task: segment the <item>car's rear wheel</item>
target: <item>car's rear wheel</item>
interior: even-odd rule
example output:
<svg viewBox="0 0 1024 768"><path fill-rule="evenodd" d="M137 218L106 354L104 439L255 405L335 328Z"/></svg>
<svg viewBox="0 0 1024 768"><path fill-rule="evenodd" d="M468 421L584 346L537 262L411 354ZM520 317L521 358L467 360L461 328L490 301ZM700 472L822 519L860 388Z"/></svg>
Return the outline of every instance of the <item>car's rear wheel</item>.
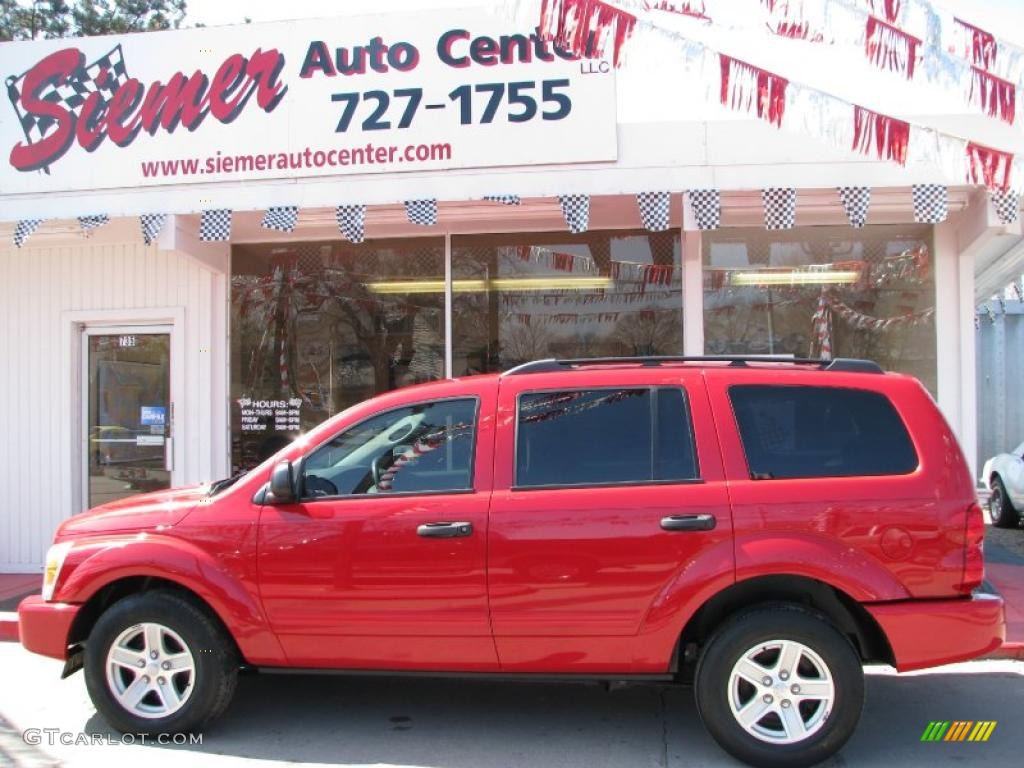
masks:
<svg viewBox="0 0 1024 768"><path fill-rule="evenodd" d="M780 605L753 609L727 622L711 637L698 663L695 681L697 705L704 724L716 741L731 755L754 766L806 766L821 762L837 752L851 735L859 719L863 703L863 669L858 655L848 639L823 617L796 606Z"/></svg>
<svg viewBox="0 0 1024 768"><path fill-rule="evenodd" d="M123 598L101 615L88 638L85 655L85 673L87 688L95 707L114 727L123 732L156 734L197 731L221 714L229 703L235 688L238 666L234 645L217 623L199 605L173 592L154 591Z"/></svg>
<svg viewBox="0 0 1024 768"><path fill-rule="evenodd" d="M999 477L995 477L992 483L989 501L989 509L993 525L1000 528L1013 528L1019 525L1020 517L1019 513L1014 506L1008 496L1004 485Z"/></svg>

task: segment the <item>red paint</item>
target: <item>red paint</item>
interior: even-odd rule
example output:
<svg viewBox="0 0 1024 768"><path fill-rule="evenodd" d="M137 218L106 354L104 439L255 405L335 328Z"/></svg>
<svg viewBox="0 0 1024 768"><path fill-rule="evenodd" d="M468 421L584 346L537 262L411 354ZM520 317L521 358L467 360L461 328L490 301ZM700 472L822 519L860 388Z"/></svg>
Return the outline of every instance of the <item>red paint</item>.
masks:
<svg viewBox="0 0 1024 768"><path fill-rule="evenodd" d="M288 448L282 456L294 462L345 429L383 410L445 398L470 396L480 401L472 491L431 495L377 495L262 506L253 499L270 477L270 461L210 501L196 488L152 494L110 504L64 522L56 539L76 541L61 572L52 604L30 599L21 608L23 643L33 651L63 657L71 612L116 580L149 575L176 583L202 598L232 632L247 661L256 665L332 668L575 674L665 674L670 668L680 634L701 606L735 584L771 574L816 579L866 607L884 630L901 669L919 668L987 653L1004 633L1002 601L962 595L978 577L975 493L961 450L931 397L910 376L825 372L787 364L764 364L741 368L709 364L626 365L501 377L491 375L420 385L381 395L331 419ZM602 387L673 386L687 390L701 475L701 482L522 490L512 487L516 395L528 390ZM899 477L751 481L728 397L728 386L738 383L866 388L886 394L902 417L921 461L916 471ZM717 520L712 530L679 534L660 529L662 516L707 513ZM439 520L470 521L473 535L448 539L417 537L416 526Z"/></svg>

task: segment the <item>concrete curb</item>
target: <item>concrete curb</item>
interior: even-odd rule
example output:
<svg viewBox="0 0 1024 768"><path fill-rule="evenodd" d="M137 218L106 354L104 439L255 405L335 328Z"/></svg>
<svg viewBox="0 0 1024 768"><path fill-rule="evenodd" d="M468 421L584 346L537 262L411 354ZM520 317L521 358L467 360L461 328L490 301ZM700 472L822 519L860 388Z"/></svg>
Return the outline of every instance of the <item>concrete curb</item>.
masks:
<svg viewBox="0 0 1024 768"><path fill-rule="evenodd" d="M0 612L0 642L19 642L20 638L19 631L18 616L16 612Z"/></svg>

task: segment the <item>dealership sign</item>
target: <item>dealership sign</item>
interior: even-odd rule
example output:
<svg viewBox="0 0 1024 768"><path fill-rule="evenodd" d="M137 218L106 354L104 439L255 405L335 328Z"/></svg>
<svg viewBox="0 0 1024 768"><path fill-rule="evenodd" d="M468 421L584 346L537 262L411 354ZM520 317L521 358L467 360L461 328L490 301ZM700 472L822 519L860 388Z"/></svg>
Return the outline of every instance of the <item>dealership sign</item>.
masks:
<svg viewBox="0 0 1024 768"><path fill-rule="evenodd" d="M516 29L480 10L367 16L105 37L11 43L0 46L0 71L5 81L7 99L0 99L0 193L17 193L441 169L605 161L616 160L615 76L606 63L582 59L538 37L536 30Z"/></svg>

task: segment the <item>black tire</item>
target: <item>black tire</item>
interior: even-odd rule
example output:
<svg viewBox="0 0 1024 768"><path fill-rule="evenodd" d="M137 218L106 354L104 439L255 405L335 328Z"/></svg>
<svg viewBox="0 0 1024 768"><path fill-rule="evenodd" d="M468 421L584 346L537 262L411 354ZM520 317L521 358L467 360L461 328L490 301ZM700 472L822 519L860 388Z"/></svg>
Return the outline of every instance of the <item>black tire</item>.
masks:
<svg viewBox="0 0 1024 768"><path fill-rule="evenodd" d="M730 619L717 630L706 645L698 663L695 678L695 694L698 710L705 727L722 748L736 758L751 765L766 768L810 766L827 759L841 749L855 729L862 710L864 697L863 667L860 658L849 640L824 617L796 605L780 604L756 608ZM737 720L730 705L730 680L734 666L744 656L761 644L770 644L772 640L795 641L810 649L827 666L834 688L834 699L830 708L825 708L823 702L800 704L792 712L802 713L801 707L824 708L825 713L811 735L794 743L770 743L752 734ZM783 725L781 719L768 712L758 723ZM789 694L776 692L779 706ZM773 682L785 688L790 683L781 683L781 675ZM785 706L793 706L787 697Z"/></svg>
<svg viewBox="0 0 1024 768"><path fill-rule="evenodd" d="M192 600L172 592L155 590L127 597L115 603L99 617L86 642L84 671L87 688L95 707L114 728L124 733L167 734L196 732L222 714L230 702L236 686L239 662L233 641L213 618ZM122 633L134 626L146 622L157 623L175 632L194 659L194 672L177 684L190 686L190 691L181 708L165 717L145 717L137 715L120 704L110 687L106 668L108 651Z"/></svg>
<svg viewBox="0 0 1024 768"><path fill-rule="evenodd" d="M993 478L989 503L989 509L993 525L1000 528L1017 528L1021 519L1018 511L1013 505L1000 478L997 476Z"/></svg>

